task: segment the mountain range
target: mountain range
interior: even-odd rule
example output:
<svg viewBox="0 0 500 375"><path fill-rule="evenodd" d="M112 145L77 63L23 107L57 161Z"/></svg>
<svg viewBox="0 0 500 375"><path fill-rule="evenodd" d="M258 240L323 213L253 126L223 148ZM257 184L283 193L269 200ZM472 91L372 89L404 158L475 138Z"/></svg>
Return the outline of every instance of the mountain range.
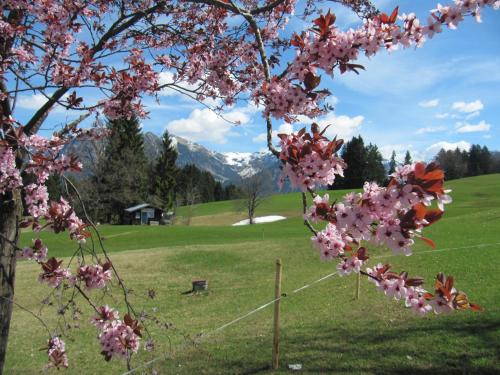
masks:
<svg viewBox="0 0 500 375"><path fill-rule="evenodd" d="M269 170L274 176L279 174L279 162L270 152L256 152L252 153L232 152L221 153L209 150L201 145L190 141L184 138L173 135L172 136L178 152L177 165L182 167L188 164L193 164L198 168L209 172L218 180L224 184L236 184L240 183L242 179L247 178L263 170ZM162 147L162 139L150 131L144 134L144 147L146 156L150 161L154 161L159 157Z"/></svg>
<svg viewBox="0 0 500 375"><path fill-rule="evenodd" d="M190 141L184 138L172 135L173 141L178 151L177 164L180 167L190 164L194 164L198 168L210 172L216 179L225 185L230 184L238 185L245 178L247 178L263 170L269 171L276 180L280 172L280 162L269 152L256 152L252 153L232 152L221 153L209 150L201 145ZM82 141L71 144L65 152L76 154L84 165L84 169L91 173L99 154L104 151L104 144L100 141ZM145 154L149 161L154 162L160 155L162 148L162 141L160 137L150 131L143 134L144 142L144 148Z"/></svg>

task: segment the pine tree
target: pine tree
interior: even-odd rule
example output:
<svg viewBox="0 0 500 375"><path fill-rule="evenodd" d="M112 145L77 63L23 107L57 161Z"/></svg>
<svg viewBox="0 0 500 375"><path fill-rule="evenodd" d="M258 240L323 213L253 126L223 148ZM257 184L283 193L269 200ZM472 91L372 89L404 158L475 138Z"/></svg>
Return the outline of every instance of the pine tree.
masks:
<svg viewBox="0 0 500 375"><path fill-rule="evenodd" d="M366 166L363 175L365 181L373 182L377 182L379 184L383 184L387 179L386 172L383 163L383 158L377 146L370 143L366 148Z"/></svg>
<svg viewBox="0 0 500 375"><path fill-rule="evenodd" d="M236 199L241 198L242 194L241 190L236 186L233 184L228 184L224 189L224 200L232 200Z"/></svg>
<svg viewBox="0 0 500 375"><path fill-rule="evenodd" d="M147 197L147 177L148 163L144 153L143 137L140 131L140 125L136 118L129 119L119 119L106 122L107 126L112 132L102 157L98 162L99 176L100 181L95 185L99 187L98 194L102 200L104 215L103 219L108 222L114 221L123 222L125 208L145 201Z"/></svg>
<svg viewBox="0 0 500 375"><path fill-rule="evenodd" d="M397 164L396 159L396 154L394 150L393 150L389 164L389 172L387 173L391 174L395 172Z"/></svg>
<svg viewBox="0 0 500 375"><path fill-rule="evenodd" d="M407 164L412 164L412 159L409 151L407 150L405 155L404 162L405 166Z"/></svg>
<svg viewBox="0 0 500 375"><path fill-rule="evenodd" d="M483 146L479 154L480 156L479 161L480 173L483 174L489 174L492 166L492 157L490 152L486 146Z"/></svg>
<svg viewBox="0 0 500 375"><path fill-rule="evenodd" d="M165 131L162 138L162 150L159 159L157 160L153 170L154 172L153 179L154 189L154 194L163 209L166 210L173 208L175 201L175 190L179 171L176 165L176 162L178 154L175 146L167 130Z"/></svg>
<svg viewBox="0 0 500 375"><path fill-rule="evenodd" d="M481 168L480 164L481 158L481 146L479 145L472 145L469 151L468 155L467 176L476 176L480 174L481 172Z"/></svg>
<svg viewBox="0 0 500 375"><path fill-rule="evenodd" d="M345 145L342 152L342 157L349 167L344 172L344 178L340 179L338 184L344 188L358 188L363 186L367 162L367 151L364 145L364 141L360 135L358 137L354 137L349 141Z"/></svg>
<svg viewBox="0 0 500 375"><path fill-rule="evenodd" d="M186 164L179 172L176 187L176 193L177 201L178 205L184 205L198 203L200 200L200 193L199 184L201 172L195 165L191 164Z"/></svg>
<svg viewBox="0 0 500 375"><path fill-rule="evenodd" d="M216 201L220 201L224 200L224 189L220 181L216 181L215 183L214 192L214 200Z"/></svg>

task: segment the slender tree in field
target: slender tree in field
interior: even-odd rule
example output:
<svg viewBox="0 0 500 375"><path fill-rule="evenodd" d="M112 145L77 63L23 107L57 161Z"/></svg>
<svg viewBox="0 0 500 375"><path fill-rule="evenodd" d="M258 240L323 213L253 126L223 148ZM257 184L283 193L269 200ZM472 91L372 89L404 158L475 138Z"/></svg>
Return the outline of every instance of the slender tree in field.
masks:
<svg viewBox="0 0 500 375"><path fill-rule="evenodd" d="M293 122L304 116L312 119L332 109L323 101L331 93L322 86L322 76L359 73L364 67L358 64L359 55L372 56L381 51L420 46L443 31L446 27L454 29L469 15L480 21L480 11L486 7L500 8L500 0L457 0L449 5L437 5L426 21L420 21L413 12L399 15L398 7L388 14L379 11L367 0L343 0L338 2L355 11L364 21L359 27L345 31L335 25L336 17L314 1L265 0L139 0L5 0L0 3L0 320L0 372L4 367L12 309L14 303L16 260L20 257L40 264L39 279L60 298L63 307L75 302L75 296L88 303L94 313L91 319L97 334L96 349L106 361L120 359L130 368L133 356L150 333L139 324L140 315L130 303L129 290L107 253L92 219L84 213L80 219L66 199L48 196L46 182L51 174L60 174L70 190L76 190L65 174L79 172L83 166L75 157L64 152L66 144L83 139L108 138L111 130L97 126L85 130L80 124L91 116L104 116L120 125L112 136L108 156L112 159L120 150L112 140L137 119L148 116L143 97L156 97L165 89L175 90L201 102L208 98L220 100L221 108L238 104L238 100L250 98L262 111L269 150L282 161L284 178L304 192L303 201L307 224L322 260L336 260L339 274L362 273L389 297L399 299L419 314L478 308L455 288L453 278L439 274L428 291L423 289L423 280L403 272L393 272L387 264L360 269L367 262L370 243L387 245L395 252L410 255L415 239L434 244L421 234L423 228L434 223L443 215L444 204L451 201L443 184L443 172L437 165L420 163L398 167L387 187L367 182L362 193L349 194L344 201L332 204L315 193L318 188L333 184L336 176L343 174L346 164L337 154L343 143L340 139L328 140L316 124L295 134L280 136L280 149L273 144L273 120ZM53 258L38 233L42 230L67 233L76 245L70 261ZM69 367L68 350L59 330L46 324L48 367ZM39 133L43 125L51 121L50 113L58 107L81 115L49 137ZM35 93L43 102L29 114L20 115L16 102L23 93ZM114 284L120 289L126 308L121 313L103 301L115 302L106 291ZM32 228L33 243L23 248L19 247L19 234L22 227ZM313 195L314 205L307 211L306 193ZM311 221L325 224L325 230L316 230ZM136 142L132 152L141 153L141 145ZM301 22L289 22L295 15L302 15ZM68 345L76 349L79 342L75 340ZM126 175L127 184L133 180Z"/></svg>
<svg viewBox="0 0 500 375"><path fill-rule="evenodd" d="M147 169L148 163L144 153L144 145L139 122L137 118L126 119L121 118L108 121L107 127L111 134L105 148L103 158L98 161L99 171L97 178L103 179L96 185L101 189L98 194L103 204L108 222L117 222L122 223L125 209L135 204L142 203L147 197Z"/></svg>
<svg viewBox="0 0 500 375"><path fill-rule="evenodd" d="M258 173L243 180L240 187L242 193L241 206L246 212L250 224L255 224L255 218L256 210L263 201L270 193L272 189L270 184L272 179L270 173L266 171Z"/></svg>
<svg viewBox="0 0 500 375"><path fill-rule="evenodd" d="M162 150L159 158L156 162L153 179L155 196L156 196L165 210L173 209L175 202L175 192L178 174L178 169L176 165L176 161L178 155L176 147L168 131L165 131L162 138Z"/></svg>

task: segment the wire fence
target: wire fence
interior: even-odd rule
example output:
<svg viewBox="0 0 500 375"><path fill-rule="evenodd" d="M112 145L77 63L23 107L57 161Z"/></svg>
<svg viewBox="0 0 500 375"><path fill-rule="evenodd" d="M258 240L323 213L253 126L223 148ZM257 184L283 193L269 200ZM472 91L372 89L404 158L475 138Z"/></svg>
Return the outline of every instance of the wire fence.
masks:
<svg viewBox="0 0 500 375"><path fill-rule="evenodd" d="M338 272L333 272L322 277L300 287L295 289L288 293L284 293L279 297L271 300L236 318L218 327L208 331L198 333L195 337L199 340L206 338L223 330L235 324L272 305L282 299L304 291L334 276L338 275ZM496 246L500 245L500 241L495 243L473 245L430 250L416 252L415 254L437 253L441 252L464 249L482 248L490 246ZM159 356L134 368L123 373L122 375L128 375L133 374L142 369L145 369L157 362L163 359L167 360L166 356ZM386 255L374 256L370 259L380 259L395 256L391 254Z"/></svg>
<svg viewBox="0 0 500 375"><path fill-rule="evenodd" d="M338 274L337 272L333 272L298 288L293 290L288 293L282 293L280 297L275 298L240 316L216 328L206 332L201 332L194 336L199 340L208 337L225 329L228 327L233 325L274 304L276 302L282 299L293 295L301 292L313 286L334 276ZM132 369L128 371L123 373L122 375L127 375L135 373L140 370L144 369L157 362L163 359L166 359L165 356L159 356Z"/></svg>

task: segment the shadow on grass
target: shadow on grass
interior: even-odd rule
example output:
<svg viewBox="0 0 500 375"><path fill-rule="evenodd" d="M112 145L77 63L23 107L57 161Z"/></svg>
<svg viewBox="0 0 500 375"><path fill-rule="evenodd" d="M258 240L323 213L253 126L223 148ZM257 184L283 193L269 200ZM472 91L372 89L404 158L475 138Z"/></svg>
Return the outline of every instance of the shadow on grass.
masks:
<svg viewBox="0 0 500 375"><path fill-rule="evenodd" d="M345 320L341 323L325 322L324 326L304 326L300 328L286 328L282 330L280 372L288 372L287 365L293 363L302 363L302 370L297 372L308 374L356 373L383 374L500 374L500 314L489 313L482 315L465 314L459 317L434 317L422 320L412 319L390 323L388 327L379 321L366 321L361 322ZM272 336L253 340L251 335L243 335L236 340L221 341L217 344L205 343L202 351L193 351L176 358L176 363L183 363L183 370L179 373L228 374L259 374L272 373L269 367Z"/></svg>

